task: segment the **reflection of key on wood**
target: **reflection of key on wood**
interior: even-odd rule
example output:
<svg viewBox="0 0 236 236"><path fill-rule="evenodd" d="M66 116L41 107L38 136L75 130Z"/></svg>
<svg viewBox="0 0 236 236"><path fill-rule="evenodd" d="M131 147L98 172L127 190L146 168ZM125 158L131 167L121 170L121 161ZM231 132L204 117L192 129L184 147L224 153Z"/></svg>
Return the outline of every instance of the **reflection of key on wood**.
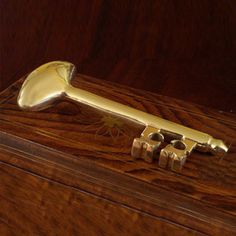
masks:
<svg viewBox="0 0 236 236"><path fill-rule="evenodd" d="M227 152L228 149L222 140L216 139L207 134L184 126L161 118L111 100L105 98L81 89L73 87L70 83L74 76L76 70L74 65L68 62L54 61L41 66L30 73L23 84L18 97L18 105L23 109L36 111L44 109L54 105L59 99L70 99L116 115L121 116L146 126L140 138L134 139L131 153L134 158L141 158L151 163L157 156L158 149L163 142L167 139L172 141L166 147L161 150L159 161L160 167L168 167L174 171L180 171L188 155L195 149L201 151L214 153L221 152Z"/></svg>

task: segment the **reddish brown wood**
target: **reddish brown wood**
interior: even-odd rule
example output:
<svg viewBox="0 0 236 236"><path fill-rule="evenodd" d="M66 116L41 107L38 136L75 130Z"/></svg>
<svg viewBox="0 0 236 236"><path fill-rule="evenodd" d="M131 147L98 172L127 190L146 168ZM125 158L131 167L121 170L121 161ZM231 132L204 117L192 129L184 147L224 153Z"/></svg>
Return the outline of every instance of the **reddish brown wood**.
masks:
<svg viewBox="0 0 236 236"><path fill-rule="evenodd" d="M1 177L0 182L1 186L0 199L1 206L0 213L1 217L0 224L0 234L3 235L92 235L142 235L146 234L151 235L162 235L169 231L179 235L203 235L200 233L184 227L178 226L172 223L159 218L117 203L81 190L75 189L70 186L38 176L18 168L0 162L0 169Z"/></svg>
<svg viewBox="0 0 236 236"><path fill-rule="evenodd" d="M236 69L236 5L234 0L217 0L213 2L209 0L187 0L177 1L171 0L167 1L163 0L151 1L142 0L136 1L118 0L90 0L86 1L70 0L61 0L56 2L49 0L36 1L32 0L0 0L0 35L1 39L0 48L0 91L24 74L28 73L41 64L53 60L69 60L77 65L81 73L143 89L217 108L222 110L235 111L236 107L235 97L236 85L235 81Z"/></svg>
<svg viewBox="0 0 236 236"><path fill-rule="evenodd" d="M224 140L231 146L228 154L224 157L207 155L196 152L189 157L181 174L178 174L159 168L156 162L149 164L142 161L133 161L130 155L130 149L133 138L139 136L143 127L126 120L106 114L85 106L64 102L58 104L53 108L39 112L29 112L21 111L16 104L16 99L22 79L0 94L0 152L2 189L1 194L3 207L0 211L0 218L6 232L10 232L13 226L20 227L16 221L23 222L29 211L25 206L30 206L31 212L36 212L34 217L27 224L25 229L20 228L22 234L30 232L47 232L61 220L61 226L57 230L64 233L76 227L77 218L82 228L91 224L91 235L95 227L101 235L103 231L102 224L110 233L122 224L124 233L132 232L166 234L186 234L231 235L236 233L236 165L235 152L236 128L235 115L208 109L197 105L170 98L101 81L81 75L73 81L73 85L137 108L208 133ZM74 208L80 202L68 200L69 195L83 196L84 205L89 204L91 208L83 207L84 212L81 216ZM49 207L38 209L38 202L34 199L30 205L31 194L35 194L36 199L48 199ZM67 222L63 215L68 206L68 214L74 214L74 220ZM105 219L97 220L96 216L91 217L89 209L94 209L95 216L107 215ZM131 230L127 218L131 220L130 225L139 224L136 231ZM110 226L106 226L109 216L113 217L115 221L109 222ZM22 193L26 197L22 204ZM57 213L53 214L55 208ZM44 218L46 213L48 217Z"/></svg>

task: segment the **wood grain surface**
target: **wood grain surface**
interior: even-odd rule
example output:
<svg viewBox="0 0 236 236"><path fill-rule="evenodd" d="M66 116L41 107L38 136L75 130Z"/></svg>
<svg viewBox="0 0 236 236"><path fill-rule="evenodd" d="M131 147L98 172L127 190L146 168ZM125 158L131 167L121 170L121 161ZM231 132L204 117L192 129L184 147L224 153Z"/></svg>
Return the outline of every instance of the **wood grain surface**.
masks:
<svg viewBox="0 0 236 236"><path fill-rule="evenodd" d="M1 39L0 50L0 90L4 89L23 75L31 71L43 63L53 60L69 60L79 67L79 72L109 81L114 81L118 83L170 96L227 111L236 112L236 101L235 97L236 85L235 79L236 73L236 5L234 0L197 0L168 0L157 0L153 1L139 0L60 0L56 2L49 0L0 0L0 35Z"/></svg>
<svg viewBox="0 0 236 236"><path fill-rule="evenodd" d="M17 82L0 94L0 130L1 192L1 201L3 206L0 211L0 217L4 231L9 232L36 233L43 235L62 221L61 226L57 230L62 233L69 232L76 227L76 219L86 225L78 225L82 232L92 224L90 234L93 235L94 227L98 229L97 234L104 235L102 224L110 232L122 226L119 232L141 235L145 233L167 235L171 232L175 235L179 229L179 235L191 234L228 235L236 234L236 165L235 152L236 128L235 115L208 109L197 105L139 90L101 81L79 74L74 81L73 85L139 109L208 133L223 140L230 146L229 153L224 156L214 156L195 152L188 159L181 174L174 173L164 169L159 168L156 161L150 164L140 160L134 161L129 154L133 138L138 137L144 127L86 106L62 101L52 108L38 112L26 112L19 109L16 103L16 99L22 80ZM71 194L83 200L88 206L83 206L82 217L74 208L80 201L69 199ZM36 212L23 228L19 225L28 214L27 206ZM62 215L67 213L75 215L74 220L66 222ZM50 206L44 206L44 199L48 199ZM96 212L96 216L91 217L89 209ZM102 220L98 214L104 214L107 218ZM31 194L35 194L36 200L31 200ZM58 207L57 213L53 215L54 207ZM42 227L47 220L46 213L51 219ZM140 224L133 230L133 224ZM38 203L43 210L38 209Z"/></svg>
<svg viewBox="0 0 236 236"><path fill-rule="evenodd" d="M2 186L0 196L1 208L0 233L2 236L13 235L75 235L88 236L92 235L96 236L101 235L137 235L141 236L148 233L148 235L163 235L167 232L171 232L177 235L204 235L199 232L184 227L178 226L170 222L163 220L158 217L131 208L127 206L123 206L117 203L84 191L79 190L67 185L38 176L18 168L12 167L0 162L0 169L1 177L0 182Z"/></svg>

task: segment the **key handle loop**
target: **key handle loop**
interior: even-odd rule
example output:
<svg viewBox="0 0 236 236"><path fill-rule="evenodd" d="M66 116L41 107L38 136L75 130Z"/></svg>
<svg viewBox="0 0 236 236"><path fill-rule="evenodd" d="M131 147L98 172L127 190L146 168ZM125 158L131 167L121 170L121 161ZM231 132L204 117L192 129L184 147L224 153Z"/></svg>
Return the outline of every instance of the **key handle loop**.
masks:
<svg viewBox="0 0 236 236"><path fill-rule="evenodd" d="M18 96L17 100L18 104L22 109L27 110L37 111L42 110L54 105L54 103L65 95L67 86L68 86L75 75L76 67L72 63L59 61L53 61L55 62L50 62L39 67L29 74L23 84Z"/></svg>

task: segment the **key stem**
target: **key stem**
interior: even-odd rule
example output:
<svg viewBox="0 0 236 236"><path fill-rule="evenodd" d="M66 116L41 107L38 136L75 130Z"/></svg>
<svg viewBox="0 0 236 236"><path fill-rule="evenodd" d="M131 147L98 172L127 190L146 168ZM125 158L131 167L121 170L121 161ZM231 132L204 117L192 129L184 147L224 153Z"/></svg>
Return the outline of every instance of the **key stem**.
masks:
<svg viewBox="0 0 236 236"><path fill-rule="evenodd" d="M66 88L66 97L67 97L76 101L106 112L112 113L118 116L124 117L133 121L140 124L147 126L147 125L166 131L176 134L180 134L185 138L192 140L198 143L198 145L202 151L211 151L212 153L220 151L227 152L228 148L227 147L222 140L216 139L206 133L198 131L182 125L169 121L145 112L136 109L120 103L111 100L100 96L90 92L68 85Z"/></svg>

